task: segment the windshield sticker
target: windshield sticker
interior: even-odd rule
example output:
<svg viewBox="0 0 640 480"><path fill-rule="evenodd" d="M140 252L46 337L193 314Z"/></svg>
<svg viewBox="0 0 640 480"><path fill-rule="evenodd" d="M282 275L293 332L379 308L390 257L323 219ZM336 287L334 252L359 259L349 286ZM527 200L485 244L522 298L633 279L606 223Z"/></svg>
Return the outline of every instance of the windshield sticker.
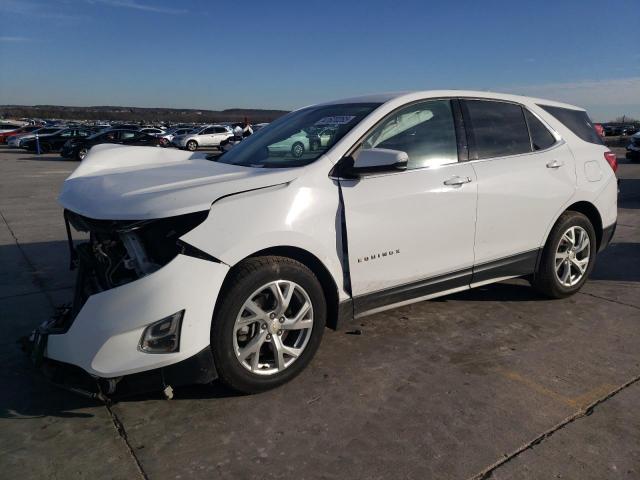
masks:
<svg viewBox="0 0 640 480"><path fill-rule="evenodd" d="M314 125L343 125L349 123L356 117L354 116L343 115L345 116L333 116L325 117L317 121Z"/></svg>

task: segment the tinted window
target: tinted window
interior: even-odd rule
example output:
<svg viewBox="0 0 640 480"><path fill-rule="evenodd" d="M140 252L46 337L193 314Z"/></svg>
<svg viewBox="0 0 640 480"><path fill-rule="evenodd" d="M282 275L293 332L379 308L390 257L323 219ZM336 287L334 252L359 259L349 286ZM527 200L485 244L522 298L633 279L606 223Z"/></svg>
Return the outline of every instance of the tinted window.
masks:
<svg viewBox="0 0 640 480"><path fill-rule="evenodd" d="M397 111L382 121L365 140L362 145L362 149L381 148L403 151L409 154L408 169L412 169L458 162L456 136L450 100L434 100L414 104Z"/></svg>
<svg viewBox="0 0 640 480"><path fill-rule="evenodd" d="M585 111L568 109L566 108L538 105L552 115L577 136L586 142L598 144L602 144L602 141Z"/></svg>
<svg viewBox="0 0 640 480"><path fill-rule="evenodd" d="M476 152L479 159L512 155L530 152L531 146L527 127L521 107L516 104L501 102L481 100L465 100L475 141Z"/></svg>
<svg viewBox="0 0 640 480"><path fill-rule="evenodd" d="M200 134L211 134L215 133L215 129L214 127L210 127L206 129Z"/></svg>
<svg viewBox="0 0 640 480"><path fill-rule="evenodd" d="M119 138L122 140L130 139L135 137L139 134L137 132L129 131L121 131L120 134Z"/></svg>
<svg viewBox="0 0 640 480"><path fill-rule="evenodd" d="M551 147L556 142L555 138L536 116L526 109L524 109L526 118L530 133L533 150L542 150Z"/></svg>
<svg viewBox="0 0 640 480"><path fill-rule="evenodd" d="M216 133L225 133L228 131L223 127L214 127L215 134Z"/></svg>

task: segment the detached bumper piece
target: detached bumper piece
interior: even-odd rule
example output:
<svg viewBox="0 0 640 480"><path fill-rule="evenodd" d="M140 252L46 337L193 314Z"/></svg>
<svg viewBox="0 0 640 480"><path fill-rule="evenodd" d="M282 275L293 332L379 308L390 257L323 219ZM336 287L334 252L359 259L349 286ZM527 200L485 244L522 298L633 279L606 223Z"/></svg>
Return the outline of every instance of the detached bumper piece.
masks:
<svg viewBox="0 0 640 480"><path fill-rule="evenodd" d="M207 384L213 382L218 377L211 350L208 346L197 354L182 361L165 367L115 378L104 378L92 376L80 367L70 364L43 357L49 334L44 326L34 331L29 339L25 344L25 350L30 356L34 364L50 382L61 388L86 397L107 402L145 393L162 391L171 399L173 387L195 384Z"/></svg>

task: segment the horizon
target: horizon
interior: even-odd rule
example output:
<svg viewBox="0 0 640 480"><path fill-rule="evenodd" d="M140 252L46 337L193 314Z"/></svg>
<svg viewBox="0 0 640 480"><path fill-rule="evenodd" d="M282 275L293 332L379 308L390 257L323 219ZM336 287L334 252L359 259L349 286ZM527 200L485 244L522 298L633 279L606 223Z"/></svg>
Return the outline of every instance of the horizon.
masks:
<svg viewBox="0 0 640 480"><path fill-rule="evenodd" d="M636 32L634 9L633 0L613 0L605 7L593 0L557 3L547 0L520 6L507 1L442 5L408 0L392 5L376 0L363 7L344 3L337 11L315 0L307 3L309 9L301 9L293 2L244 4L240 10L217 7L204 0L178 2L157 0L0 0L1 19L0 62L13 67L0 70L0 104L26 106L44 105L83 108L103 106L138 108L213 110L243 109L290 110L309 104L384 91L452 89L487 90L545 98L584 107L595 121L608 121L621 116L640 118L640 53L622 47L619 52L601 39L604 25L621 32Z"/></svg>

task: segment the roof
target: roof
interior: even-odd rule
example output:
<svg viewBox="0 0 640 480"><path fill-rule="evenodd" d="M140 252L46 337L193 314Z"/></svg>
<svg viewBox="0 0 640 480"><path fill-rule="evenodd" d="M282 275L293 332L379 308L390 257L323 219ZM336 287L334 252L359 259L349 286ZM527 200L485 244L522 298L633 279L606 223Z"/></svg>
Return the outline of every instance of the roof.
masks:
<svg viewBox="0 0 640 480"><path fill-rule="evenodd" d="M583 108L576 106L551 100L504 93L485 91L461 90L426 90L422 91L389 92L348 98L322 103L322 105L326 105L348 103L386 103L390 101L400 101L399 103L409 102L423 98L446 97L465 97L482 98L511 101L519 103L533 103L559 107L577 110L584 110Z"/></svg>

